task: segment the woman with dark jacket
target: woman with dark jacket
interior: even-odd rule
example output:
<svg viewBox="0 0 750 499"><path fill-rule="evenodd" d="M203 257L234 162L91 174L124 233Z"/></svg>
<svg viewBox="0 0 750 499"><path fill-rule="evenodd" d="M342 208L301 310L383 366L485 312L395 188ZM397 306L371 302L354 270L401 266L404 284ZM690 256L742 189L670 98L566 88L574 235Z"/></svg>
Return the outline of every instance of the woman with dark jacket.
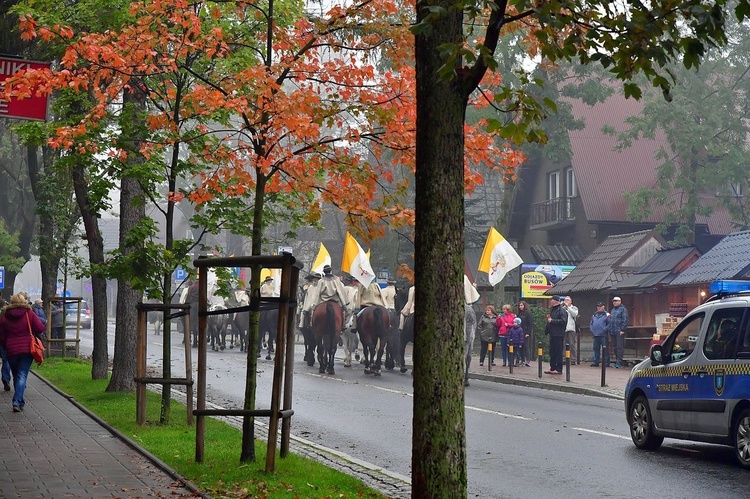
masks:
<svg viewBox="0 0 750 499"><path fill-rule="evenodd" d="M45 331L45 327L39 318L32 310L26 299L20 294L11 296L11 301L0 316L0 343L5 348L13 376L14 388L13 403L13 412L21 412L25 404L24 395L28 374L33 361L30 351L31 333L39 336Z"/></svg>
<svg viewBox="0 0 750 499"><path fill-rule="evenodd" d="M485 356L489 353L488 361L494 366L494 352L497 336L495 322L497 317L495 313L495 309L493 305L487 305L484 313L477 322L477 332L479 336L481 344L480 349L480 366L484 365Z"/></svg>
<svg viewBox="0 0 750 499"><path fill-rule="evenodd" d="M521 325L524 332L524 345L523 352L525 359L521 359L526 366L530 366L531 356L532 352L531 348L533 344L533 339L534 321L528 303L524 301L519 301L517 308L517 312L516 316L522 320Z"/></svg>

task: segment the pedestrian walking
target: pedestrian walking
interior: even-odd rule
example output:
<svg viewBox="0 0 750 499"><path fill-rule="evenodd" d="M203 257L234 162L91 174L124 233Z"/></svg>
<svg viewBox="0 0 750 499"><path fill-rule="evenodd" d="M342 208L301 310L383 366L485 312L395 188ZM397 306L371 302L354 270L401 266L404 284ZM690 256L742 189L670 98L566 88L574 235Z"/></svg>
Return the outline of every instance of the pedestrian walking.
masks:
<svg viewBox="0 0 750 499"><path fill-rule="evenodd" d="M477 325L477 330L480 340L480 366L484 366L485 357L488 357L487 361L494 366L494 354L497 337L497 330L496 321L497 317L494 305L486 305L484 314L479 318Z"/></svg>
<svg viewBox="0 0 750 499"><path fill-rule="evenodd" d="M590 323L590 331L593 337L593 362L590 367L599 367L601 359L604 361L605 366L610 367L610 357L607 340L610 315L606 310L605 303L600 301L596 305L596 311L592 316ZM600 358L602 348L604 348L604 359Z"/></svg>
<svg viewBox="0 0 750 499"><path fill-rule="evenodd" d="M563 344L565 336L565 331L567 326L568 316L562 305L563 298L560 296L553 296L550 300L550 308L545 329L545 334L549 336L550 342L550 369L544 373L556 375L562 374L563 368Z"/></svg>
<svg viewBox="0 0 750 499"><path fill-rule="evenodd" d="M577 364L577 352L576 348L577 340L577 320L579 312L577 307L573 303L571 296L565 296L563 303L563 307L568 314L568 318L565 335L565 341L569 346L572 363Z"/></svg>
<svg viewBox="0 0 750 499"><path fill-rule="evenodd" d="M45 328L38 316L31 310L31 306L21 293L11 296L11 303L0 317L0 343L5 349L13 376L14 395L12 400L13 412L21 412L25 405L24 394L28 375L33 359L30 346L31 342L31 334L41 337Z"/></svg>
<svg viewBox="0 0 750 499"><path fill-rule="evenodd" d="M610 320L608 328L609 337L614 349L614 353L616 357L616 362L613 367L618 368L623 367L624 341L628 320L628 315L626 307L622 303L620 297L615 296L612 301L613 307L610 313Z"/></svg>

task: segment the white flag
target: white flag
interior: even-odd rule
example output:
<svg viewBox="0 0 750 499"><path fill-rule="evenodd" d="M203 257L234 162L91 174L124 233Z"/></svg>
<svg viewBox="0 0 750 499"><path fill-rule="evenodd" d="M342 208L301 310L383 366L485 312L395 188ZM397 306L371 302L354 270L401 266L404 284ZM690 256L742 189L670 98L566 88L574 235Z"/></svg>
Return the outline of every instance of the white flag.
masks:
<svg viewBox="0 0 750 499"><path fill-rule="evenodd" d="M496 285L501 281L509 271L521 265L523 261L508 241L504 239L494 227L491 227L480 261L478 270L488 273L488 279L491 285Z"/></svg>
<svg viewBox="0 0 750 499"><path fill-rule="evenodd" d="M317 273L322 274L325 265L331 265L331 258L329 253L322 242L320 245L319 251L311 269L313 273Z"/></svg>
<svg viewBox="0 0 750 499"><path fill-rule="evenodd" d="M349 274L366 287L375 279L375 275L370 263L367 255L357 241L347 231L343 254L341 269Z"/></svg>

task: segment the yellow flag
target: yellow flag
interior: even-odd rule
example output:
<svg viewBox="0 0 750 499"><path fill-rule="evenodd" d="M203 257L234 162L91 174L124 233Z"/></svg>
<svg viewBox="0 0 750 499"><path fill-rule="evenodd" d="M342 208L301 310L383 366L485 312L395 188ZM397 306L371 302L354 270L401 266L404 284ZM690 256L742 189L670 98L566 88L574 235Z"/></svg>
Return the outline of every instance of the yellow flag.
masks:
<svg viewBox="0 0 750 499"><path fill-rule="evenodd" d="M323 267L326 265L331 265L331 258L329 253L322 242L321 244L317 256L312 266L312 272L317 273L323 273Z"/></svg>
<svg viewBox="0 0 750 499"><path fill-rule="evenodd" d="M506 239L493 227L491 226L487 239L479 264L478 270L484 272L488 273L488 279L491 285L496 285L504 278L507 272L515 268L524 262Z"/></svg>
<svg viewBox="0 0 750 499"><path fill-rule="evenodd" d="M368 286L375 279L375 275L370 263L367 255L359 244L347 230L341 267L342 271L347 272L364 286Z"/></svg>

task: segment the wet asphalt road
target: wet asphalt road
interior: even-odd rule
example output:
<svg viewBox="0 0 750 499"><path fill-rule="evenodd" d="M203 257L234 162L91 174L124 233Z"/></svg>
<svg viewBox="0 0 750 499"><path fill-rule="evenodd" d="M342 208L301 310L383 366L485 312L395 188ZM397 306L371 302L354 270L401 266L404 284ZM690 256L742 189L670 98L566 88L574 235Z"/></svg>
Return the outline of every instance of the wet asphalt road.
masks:
<svg viewBox="0 0 750 499"><path fill-rule="evenodd" d="M644 452L635 448L629 438L622 402L614 400L474 380L466 392L466 429L470 497L602 497L625 498L655 495L664 498L704 497L719 498L745 497L750 487L750 474L734 463L732 448L667 440L659 452ZM298 436L406 476L410 475L411 451L412 379L410 375L384 371L380 378L364 374L361 365L347 370L338 362L335 375L322 375L302 362L300 352L295 362L292 432ZM207 385L212 402L227 407L241 407L244 392L246 355L236 350L208 353ZM257 408L270 406L272 362L261 358L259 362ZM180 336L173 334L173 375L178 376L184 372L183 349ZM149 365L160 366L162 337L149 335ZM81 353L91 352L90 331L82 331ZM112 327L108 344L112 352L114 340Z"/></svg>

